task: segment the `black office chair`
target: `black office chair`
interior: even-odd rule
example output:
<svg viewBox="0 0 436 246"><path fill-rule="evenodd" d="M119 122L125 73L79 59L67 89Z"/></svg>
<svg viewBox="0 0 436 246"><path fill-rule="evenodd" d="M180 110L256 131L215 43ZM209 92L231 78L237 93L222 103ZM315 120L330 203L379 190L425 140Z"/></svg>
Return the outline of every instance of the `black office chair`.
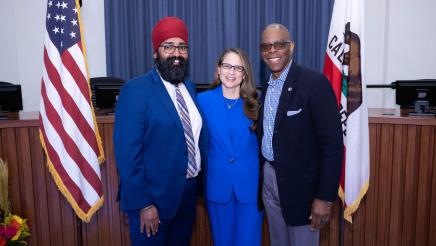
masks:
<svg viewBox="0 0 436 246"><path fill-rule="evenodd" d="M16 113L22 110L23 110L22 96L21 89L21 85L17 84L12 84L14 83L0 81L0 119L16 118L14 117L17 117L10 114L9 113L11 112ZM4 112L8 112L8 114L4 114Z"/></svg>
<svg viewBox="0 0 436 246"><path fill-rule="evenodd" d="M0 85L13 85L13 83L0 81Z"/></svg>
<svg viewBox="0 0 436 246"><path fill-rule="evenodd" d="M117 77L92 77L94 78L90 78L90 85L91 91L92 93L91 98L94 108L97 108L97 106L95 94L95 85L102 84L122 84L126 81L125 80Z"/></svg>

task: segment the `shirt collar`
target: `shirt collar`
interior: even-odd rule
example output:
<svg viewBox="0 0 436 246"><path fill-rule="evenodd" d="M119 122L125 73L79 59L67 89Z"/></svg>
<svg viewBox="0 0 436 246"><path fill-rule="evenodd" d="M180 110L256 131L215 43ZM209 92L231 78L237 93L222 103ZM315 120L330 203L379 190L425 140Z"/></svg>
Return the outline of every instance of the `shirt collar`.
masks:
<svg viewBox="0 0 436 246"><path fill-rule="evenodd" d="M272 72L269 79L268 84L274 86L278 84L283 84L286 79L288 73L293 61L291 60L287 66L285 68L278 78L274 80L273 77Z"/></svg>

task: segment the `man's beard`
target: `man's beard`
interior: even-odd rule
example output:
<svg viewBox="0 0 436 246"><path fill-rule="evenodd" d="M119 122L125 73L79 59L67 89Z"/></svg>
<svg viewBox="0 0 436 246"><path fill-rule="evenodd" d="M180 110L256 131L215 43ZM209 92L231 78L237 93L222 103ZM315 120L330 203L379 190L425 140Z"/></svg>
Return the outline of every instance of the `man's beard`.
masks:
<svg viewBox="0 0 436 246"><path fill-rule="evenodd" d="M155 60L155 64L161 76L164 80L176 85L183 82L186 75L186 70L187 64L186 60L182 57L170 57L166 59L162 59L158 53L158 57ZM178 65L174 65L174 60L179 60L179 64Z"/></svg>

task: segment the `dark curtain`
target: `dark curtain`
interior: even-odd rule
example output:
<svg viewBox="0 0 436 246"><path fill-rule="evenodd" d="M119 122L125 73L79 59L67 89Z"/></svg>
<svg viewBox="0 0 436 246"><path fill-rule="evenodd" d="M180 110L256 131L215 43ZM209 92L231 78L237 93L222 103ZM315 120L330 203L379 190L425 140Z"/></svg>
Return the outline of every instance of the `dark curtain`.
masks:
<svg viewBox="0 0 436 246"><path fill-rule="evenodd" d="M296 45L294 57L295 62L322 72L323 62L331 15L334 0L188 0L105 0L106 45L107 55L107 68L108 76L116 76L127 80L146 72L153 67L151 36L152 29L158 20L166 16L178 16L187 23L189 34L189 76L195 83L209 83L213 78L217 59L219 55L225 48L234 47L242 48L248 55L252 63L256 79L258 84L263 84L269 73L261 59L259 49L260 35L264 27L269 24L275 22L283 24L287 26Z"/></svg>

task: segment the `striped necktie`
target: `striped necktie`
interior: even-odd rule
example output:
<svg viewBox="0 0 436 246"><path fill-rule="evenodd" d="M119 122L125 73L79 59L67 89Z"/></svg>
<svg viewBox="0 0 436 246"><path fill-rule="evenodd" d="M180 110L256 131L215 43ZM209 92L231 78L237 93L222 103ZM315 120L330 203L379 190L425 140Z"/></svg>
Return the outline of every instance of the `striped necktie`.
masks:
<svg viewBox="0 0 436 246"><path fill-rule="evenodd" d="M178 83L175 87L176 94L177 106L179 110L179 115L183 126L184 132L185 137L188 149L188 163L187 176L188 178L193 177L196 171L197 167L195 157L195 143L193 135L191 123L187 106L184 99L182 95Z"/></svg>

